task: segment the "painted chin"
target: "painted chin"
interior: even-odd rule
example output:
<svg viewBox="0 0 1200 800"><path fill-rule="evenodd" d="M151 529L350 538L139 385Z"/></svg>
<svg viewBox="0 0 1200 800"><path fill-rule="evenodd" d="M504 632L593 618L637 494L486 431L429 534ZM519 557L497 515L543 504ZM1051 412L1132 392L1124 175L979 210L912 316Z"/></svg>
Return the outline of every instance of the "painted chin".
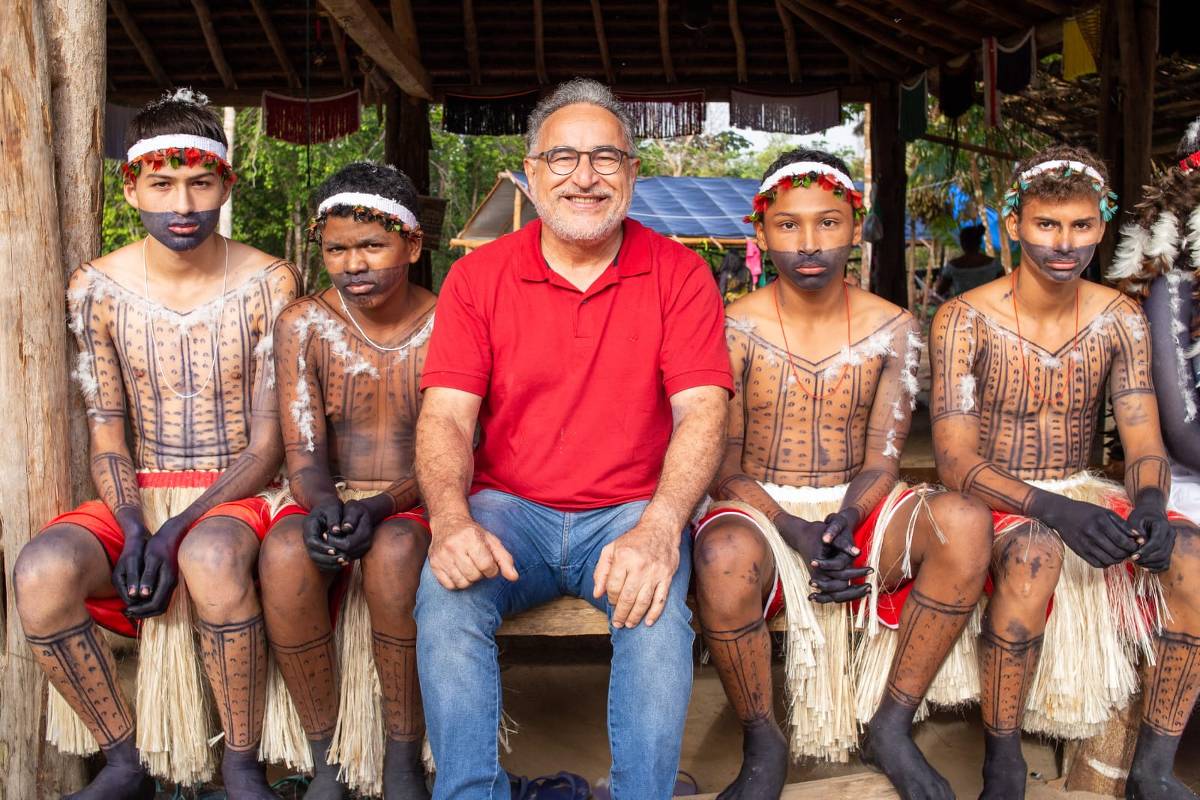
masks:
<svg viewBox="0 0 1200 800"><path fill-rule="evenodd" d="M401 281L407 279L407 270L403 267L377 270L353 275L342 274L331 277L333 283L346 302L357 307L369 308L378 306L387 301L395 292Z"/></svg>
<svg viewBox="0 0 1200 800"><path fill-rule="evenodd" d="M804 254L792 251L779 251L772 249L768 251L772 260L782 277L795 287L804 291L817 291L823 289L836 279L843 276L851 245L810 254Z"/></svg>
<svg viewBox="0 0 1200 800"><path fill-rule="evenodd" d="M175 252L183 252L196 248L210 237L218 226L220 209L206 210L183 215L172 212L156 212L140 211L140 217L148 233L161 244Z"/></svg>
<svg viewBox="0 0 1200 800"><path fill-rule="evenodd" d="M1064 250L1060 250L1021 241L1021 246L1042 274L1057 282L1067 283L1080 277L1092 260L1097 245L1090 245Z"/></svg>

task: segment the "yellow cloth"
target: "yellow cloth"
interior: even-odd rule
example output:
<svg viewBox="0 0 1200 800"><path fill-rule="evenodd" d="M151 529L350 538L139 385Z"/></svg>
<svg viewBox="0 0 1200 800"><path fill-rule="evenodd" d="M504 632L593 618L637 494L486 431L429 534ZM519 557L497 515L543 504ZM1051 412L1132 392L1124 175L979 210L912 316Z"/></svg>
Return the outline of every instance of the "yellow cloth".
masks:
<svg viewBox="0 0 1200 800"><path fill-rule="evenodd" d="M1098 30L1099 22L1099 9L1067 18L1063 21L1063 78L1069 81L1085 75L1094 74L1097 70L1095 56L1098 51L1096 38L1093 34L1093 28Z"/></svg>

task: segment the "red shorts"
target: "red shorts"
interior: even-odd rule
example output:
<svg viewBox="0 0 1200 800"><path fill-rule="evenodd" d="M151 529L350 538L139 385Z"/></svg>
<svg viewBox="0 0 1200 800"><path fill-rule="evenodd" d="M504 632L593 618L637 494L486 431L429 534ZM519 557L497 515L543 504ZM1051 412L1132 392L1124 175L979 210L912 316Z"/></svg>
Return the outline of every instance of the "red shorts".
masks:
<svg viewBox="0 0 1200 800"><path fill-rule="evenodd" d="M888 592L880 591L877 606L877 616L880 622L890 628L898 628L903 606L912 589L913 579L905 579L893 590ZM879 502L866 519L861 522L854 534L855 544L861 552L854 562L854 566L859 568L868 566L869 556L878 520L889 499L885 499ZM784 609L784 595L781 581L777 577L767 599L763 618L772 619ZM697 537L710 522L722 515L734 514L753 521L751 517L738 509L716 505L693 527L693 538ZM912 489L906 489L893 502L897 505L915 493ZM854 583L863 583L865 579L857 579Z"/></svg>
<svg viewBox="0 0 1200 800"><path fill-rule="evenodd" d="M91 500L51 520L43 530L57 524L72 524L83 528L93 535L103 547L111 569L115 566L125 544L125 536L108 506L100 500ZM211 517L231 517L245 523L261 541L266 535L272 521L267 501L256 496L246 499L219 504L201 516L192 527ZM85 604L92 618L101 626L121 635L136 638L137 631L132 621L123 614L127 604L119 597L85 599ZM186 471L182 472L146 472L137 474L139 488L193 487L204 488L215 482L221 473L209 471Z"/></svg>
<svg viewBox="0 0 1200 800"><path fill-rule="evenodd" d="M329 608L331 621L335 623L342 602L349 587L349 581L354 565L347 565L340 570L334 580L329 592ZM395 513L387 517L382 521L397 520L408 520L418 523L428 531L429 525L424 507L418 506L407 511ZM272 520L272 525L286 517L300 515L307 515L308 511L297 503L291 503L281 508Z"/></svg>

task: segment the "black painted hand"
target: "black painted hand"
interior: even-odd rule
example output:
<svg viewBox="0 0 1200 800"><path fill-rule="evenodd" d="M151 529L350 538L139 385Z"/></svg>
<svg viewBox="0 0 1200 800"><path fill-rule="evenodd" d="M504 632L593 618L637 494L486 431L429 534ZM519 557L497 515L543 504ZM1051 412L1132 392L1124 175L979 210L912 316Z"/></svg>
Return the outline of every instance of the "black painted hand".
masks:
<svg viewBox="0 0 1200 800"><path fill-rule="evenodd" d="M1076 501L1038 489L1029 509L1030 515L1057 531L1065 544L1093 567L1101 568L1117 564L1133 555L1140 543L1131 532L1129 524L1112 511L1091 503Z"/></svg>
<svg viewBox="0 0 1200 800"><path fill-rule="evenodd" d="M850 580L870 575L870 569L851 568L858 551L853 542L853 520L839 512L828 517L826 522L810 522L782 511L773 521L786 543L804 557L810 573L810 583L815 590L808 599L821 603L844 602L864 596L869 590L869 586L851 584Z"/></svg>
<svg viewBox="0 0 1200 800"><path fill-rule="evenodd" d="M176 516L167 520L145 544L141 572L137 580L136 592L127 602L126 616L135 619L143 619L161 615L167 610L178 582L178 549L189 527Z"/></svg>
<svg viewBox="0 0 1200 800"><path fill-rule="evenodd" d="M348 560L345 554L334 541L334 537L340 535L343 521L343 504L335 497L318 503L311 509L304 522L303 529L303 536L306 548L310 557L322 571L337 571L347 564Z"/></svg>
<svg viewBox="0 0 1200 800"><path fill-rule="evenodd" d="M1153 572L1163 572L1169 565L1174 547L1176 532L1168 518L1163 506L1160 493L1156 493L1157 497L1139 503L1128 517L1127 524L1133 531L1144 539L1144 543L1131 558L1141 566Z"/></svg>
<svg viewBox="0 0 1200 800"><path fill-rule="evenodd" d="M375 528L372 514L367 504L358 500L349 500L342 505L341 522L336 531L330 531L329 543L346 562L362 558L370 549L373 539Z"/></svg>

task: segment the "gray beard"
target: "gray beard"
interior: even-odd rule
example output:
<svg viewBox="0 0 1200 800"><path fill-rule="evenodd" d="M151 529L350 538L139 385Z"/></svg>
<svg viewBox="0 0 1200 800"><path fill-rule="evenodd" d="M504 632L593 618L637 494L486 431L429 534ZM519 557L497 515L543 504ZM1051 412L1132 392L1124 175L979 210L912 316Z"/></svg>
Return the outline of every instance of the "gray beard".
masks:
<svg viewBox="0 0 1200 800"><path fill-rule="evenodd" d="M566 213L559 213L552 203L557 202L552 199L550 206L543 205L535 198L533 201L539 217L542 221L559 239L575 243L598 242L607 239L619 229L627 213L628 203L619 208L614 207L604 219L597 226L585 226L574 223Z"/></svg>

